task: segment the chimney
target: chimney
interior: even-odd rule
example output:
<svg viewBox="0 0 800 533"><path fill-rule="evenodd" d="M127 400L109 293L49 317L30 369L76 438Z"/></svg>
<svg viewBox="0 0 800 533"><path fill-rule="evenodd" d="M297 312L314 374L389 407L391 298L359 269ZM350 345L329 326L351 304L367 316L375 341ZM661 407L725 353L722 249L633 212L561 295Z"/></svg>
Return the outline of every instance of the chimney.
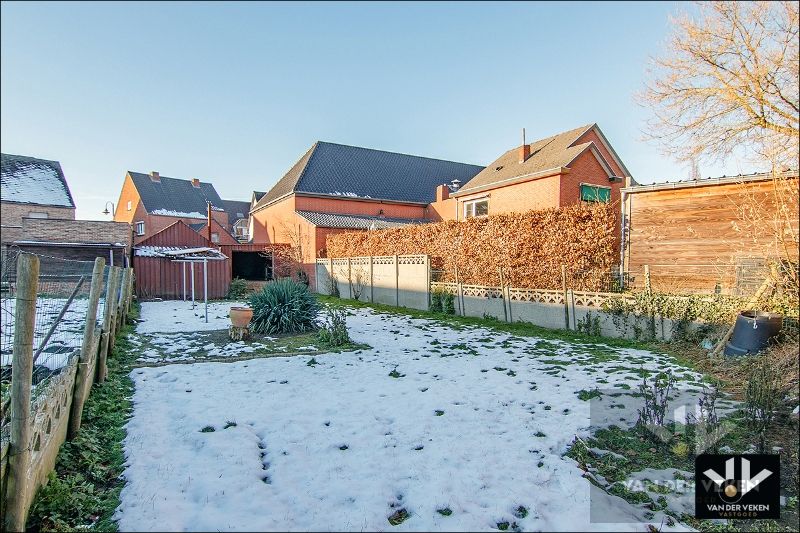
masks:
<svg viewBox="0 0 800 533"><path fill-rule="evenodd" d="M159 172L155 171L151 171L149 175L150 175L151 180L155 182L160 182L160 176Z"/></svg>
<svg viewBox="0 0 800 533"><path fill-rule="evenodd" d="M436 187L436 203L441 201L449 199L450 189L445 183Z"/></svg>
<svg viewBox="0 0 800 533"><path fill-rule="evenodd" d="M525 133L525 127L522 130L522 144L519 151L519 162L524 163L530 156L530 145L526 144Z"/></svg>
<svg viewBox="0 0 800 533"><path fill-rule="evenodd" d="M198 188L200 187L200 180L197 178L193 178L192 181L192 186Z"/></svg>

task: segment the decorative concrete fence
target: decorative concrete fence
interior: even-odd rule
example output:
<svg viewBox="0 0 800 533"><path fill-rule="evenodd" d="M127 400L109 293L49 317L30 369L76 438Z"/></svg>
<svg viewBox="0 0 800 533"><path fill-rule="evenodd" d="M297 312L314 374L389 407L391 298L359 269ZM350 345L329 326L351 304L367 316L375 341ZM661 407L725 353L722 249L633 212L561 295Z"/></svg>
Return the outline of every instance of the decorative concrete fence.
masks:
<svg viewBox="0 0 800 533"><path fill-rule="evenodd" d="M104 258L99 257L93 262L64 262L64 271L91 268L91 272L65 275L57 283L40 274L40 261L37 255L21 253L16 258L16 273L4 277L3 312L3 329L13 331L13 349L6 350L12 338L11 332L3 336L3 366L11 365L11 383L9 394L4 393L3 398L0 456L0 480L4 489L0 501L5 531L24 531L28 512L38 489L47 482L48 474L53 471L60 446L79 431L83 409L94 382L104 380L107 372L106 360L129 312L134 284L132 268L106 267ZM68 298L53 298L53 287L71 276L79 278ZM76 298L87 279L91 280L86 298ZM52 370L43 381L38 375L44 367ZM59 332L70 319L69 332Z"/></svg>
<svg viewBox="0 0 800 533"><path fill-rule="evenodd" d="M360 257L317 259L316 264L316 292L329 295L338 292L341 297L395 306L427 310L429 305L430 271L430 260L428 255L396 255L394 256L368 256Z"/></svg>
<svg viewBox="0 0 800 533"><path fill-rule="evenodd" d="M471 285L456 283L431 282L431 291L453 294L456 314L463 316L480 317L491 317L508 322L525 322L551 329L580 330L596 322L600 334L605 337L634 339L650 334L663 341L671 340L676 325L672 319L628 314L615 314L603 310L603 303L610 298L627 297L620 293L587 292L583 291L530 289ZM689 329L698 327L700 323L691 323Z"/></svg>

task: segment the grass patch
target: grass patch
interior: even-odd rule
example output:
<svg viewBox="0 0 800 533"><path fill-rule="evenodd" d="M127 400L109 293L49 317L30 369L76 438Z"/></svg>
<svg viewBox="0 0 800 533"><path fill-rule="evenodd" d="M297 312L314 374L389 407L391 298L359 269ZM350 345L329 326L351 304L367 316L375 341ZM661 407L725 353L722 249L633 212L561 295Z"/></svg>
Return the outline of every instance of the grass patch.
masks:
<svg viewBox="0 0 800 533"><path fill-rule="evenodd" d="M128 339L135 327L128 323L123 328L112 353L107 358L108 378L104 383L94 385L84 407L81 429L75 439L65 442L58 453L55 470L50 476L48 484L39 491L32 505L27 525L27 530L72 530L86 527L98 531L117 531L117 524L112 519L114 511L120 504L119 495L124 483L120 478L124 468L124 457L122 441L125 436L124 425L131 414L133 385L129 375L138 354L138 348L130 344ZM128 319L135 319L139 313L139 305L134 301Z"/></svg>
<svg viewBox="0 0 800 533"><path fill-rule="evenodd" d="M436 512L443 516L450 516L453 514L452 510L448 507L446 507L442 509L437 509Z"/></svg>
<svg viewBox="0 0 800 533"><path fill-rule="evenodd" d="M578 392L578 399L584 401L588 401L594 398L598 398L602 396L602 393L597 389L592 389L591 391L583 390L583 389Z"/></svg>
<svg viewBox="0 0 800 533"><path fill-rule="evenodd" d="M402 508L389 515L388 519L389 523L393 526L399 525L400 524L409 518L409 514L406 509Z"/></svg>

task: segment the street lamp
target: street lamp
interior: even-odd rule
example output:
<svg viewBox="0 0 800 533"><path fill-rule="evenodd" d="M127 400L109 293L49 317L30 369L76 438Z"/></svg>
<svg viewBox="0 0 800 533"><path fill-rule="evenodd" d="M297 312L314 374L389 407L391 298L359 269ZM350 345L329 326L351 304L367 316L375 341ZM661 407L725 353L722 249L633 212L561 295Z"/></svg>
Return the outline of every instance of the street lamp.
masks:
<svg viewBox="0 0 800 533"><path fill-rule="evenodd" d="M109 201L107 201L105 205L105 210L101 213L105 215L111 214L113 218L114 215L115 217L115 206L113 202ZM111 205L111 210L109 213L108 206L110 203Z"/></svg>

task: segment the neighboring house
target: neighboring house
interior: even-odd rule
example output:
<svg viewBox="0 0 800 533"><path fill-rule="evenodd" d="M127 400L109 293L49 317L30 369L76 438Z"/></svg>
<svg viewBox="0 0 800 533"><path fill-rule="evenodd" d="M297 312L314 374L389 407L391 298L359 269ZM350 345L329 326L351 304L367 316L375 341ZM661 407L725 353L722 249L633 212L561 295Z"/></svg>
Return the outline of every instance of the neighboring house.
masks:
<svg viewBox="0 0 800 533"><path fill-rule="evenodd" d="M235 245L239 242L231 233L216 220L212 218L211 231L208 231L208 225L206 221L188 224L189 227L208 240L213 246L226 245Z"/></svg>
<svg viewBox="0 0 800 533"><path fill-rule="evenodd" d="M223 204L228 217L229 226L231 235L239 242L247 242L249 239L249 212L253 203L251 198L250 202L245 201L223 200Z"/></svg>
<svg viewBox="0 0 800 533"><path fill-rule="evenodd" d="M622 257L625 269L641 276L647 264L655 290L676 290L688 292L717 292L752 295L764 281L767 264L781 258L794 260L797 269L798 248L797 239L800 214L797 201L798 171L788 171L776 178L771 172L634 186L622 189L623 224Z"/></svg>
<svg viewBox="0 0 800 533"><path fill-rule="evenodd" d="M75 205L61 166L59 162L18 155L2 154L0 168L0 240L3 244L22 238L23 218L38 218L75 219Z"/></svg>
<svg viewBox="0 0 800 533"><path fill-rule="evenodd" d="M567 206L582 202L619 202L621 188L633 183L630 173L596 124L590 124L511 149L487 166L478 174L458 187L440 186L437 190L437 199L431 206L435 218L446 220L462 220L469 217Z"/></svg>
<svg viewBox="0 0 800 533"><path fill-rule="evenodd" d="M113 220L132 224L134 229L134 241L138 243L180 220L187 224L205 222L208 215L208 202L211 202L211 215L228 233L230 230L229 219L222 200L211 183L202 182L198 179L187 180L161 176L157 171L146 174L130 171L126 174Z"/></svg>
<svg viewBox="0 0 800 533"><path fill-rule="evenodd" d="M15 155L2 154L2 163L0 187L0 220L2 224L0 238L4 251L10 246L42 256L42 270L47 271L46 258L59 258L88 261L92 261L99 256L107 258L107 264L127 265L131 241L131 229L129 224L112 222L75 219L75 205L66 180L59 162ZM58 261L48 260L55 265Z"/></svg>
<svg viewBox="0 0 800 533"><path fill-rule="evenodd" d="M414 223L429 218L429 206L436 198L436 189L438 185L455 181L466 182L482 170L480 166L325 142L316 142L284 176L251 209L251 241L261 243L288 244L302 248L303 262L311 266L319 253L324 250L326 235L344 230L363 229L388 223ZM309 268L309 275L313 275L313 268Z"/></svg>

